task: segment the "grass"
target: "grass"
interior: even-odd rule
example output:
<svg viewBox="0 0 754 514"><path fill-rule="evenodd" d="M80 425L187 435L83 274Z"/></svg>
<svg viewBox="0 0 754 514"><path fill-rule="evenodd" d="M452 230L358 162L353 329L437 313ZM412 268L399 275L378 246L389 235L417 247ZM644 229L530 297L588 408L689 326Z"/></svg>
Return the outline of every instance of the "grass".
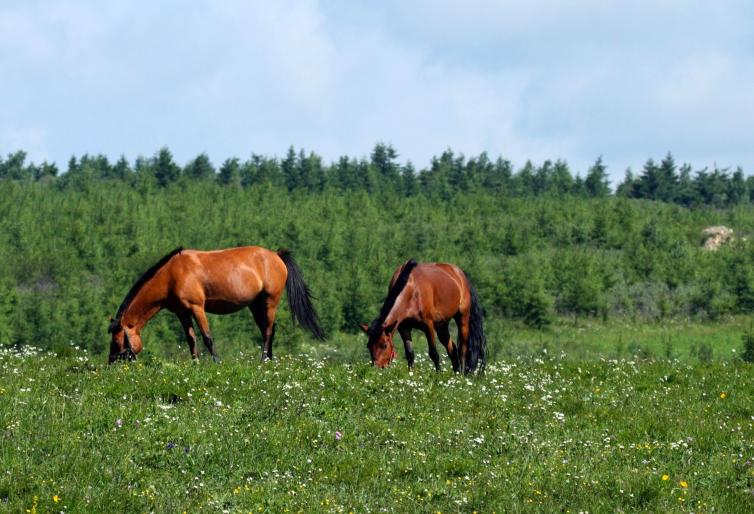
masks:
<svg viewBox="0 0 754 514"><path fill-rule="evenodd" d="M723 360L611 358L571 359L554 348L546 353L493 360L484 376L467 378L448 372L432 372L423 346L418 346L418 369L411 375L402 363L380 371L335 353L335 357L285 354L268 363L259 363L257 351L228 353L222 365L154 355L127 365L105 366L103 357L90 358L81 352L65 356L7 351L0 353L0 512L454 512L669 512L741 512L754 509L754 371L750 365L731 358Z"/></svg>

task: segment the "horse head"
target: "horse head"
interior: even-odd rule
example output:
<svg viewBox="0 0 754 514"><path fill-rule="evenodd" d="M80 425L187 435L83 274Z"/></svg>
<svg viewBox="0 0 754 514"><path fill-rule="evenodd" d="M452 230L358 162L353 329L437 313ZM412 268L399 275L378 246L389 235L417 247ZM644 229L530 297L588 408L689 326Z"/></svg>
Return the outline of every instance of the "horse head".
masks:
<svg viewBox="0 0 754 514"><path fill-rule="evenodd" d="M369 337L367 345L370 352L372 364L379 368L386 368L396 357L395 348L393 342L393 334L395 329L396 323L389 325L384 325L376 330L370 332L370 326L361 323L360 327Z"/></svg>
<svg viewBox="0 0 754 514"><path fill-rule="evenodd" d="M111 335L109 363L113 363L117 360L135 360L137 354L141 351L142 345L140 334L132 328L127 327L119 320L111 319L110 325L108 331Z"/></svg>

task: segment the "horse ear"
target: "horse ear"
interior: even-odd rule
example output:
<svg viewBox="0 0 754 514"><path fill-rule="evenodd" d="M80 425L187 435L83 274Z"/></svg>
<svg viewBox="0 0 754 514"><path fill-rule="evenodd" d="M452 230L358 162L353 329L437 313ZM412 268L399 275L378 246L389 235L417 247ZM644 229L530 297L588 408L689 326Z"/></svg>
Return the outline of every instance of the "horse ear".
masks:
<svg viewBox="0 0 754 514"><path fill-rule="evenodd" d="M392 333L397 322L394 322L389 325L383 325L383 327L382 327L385 334L389 334Z"/></svg>
<svg viewBox="0 0 754 514"><path fill-rule="evenodd" d="M366 324L363 323L358 325L361 330L366 333L368 333L369 328L370 327Z"/></svg>

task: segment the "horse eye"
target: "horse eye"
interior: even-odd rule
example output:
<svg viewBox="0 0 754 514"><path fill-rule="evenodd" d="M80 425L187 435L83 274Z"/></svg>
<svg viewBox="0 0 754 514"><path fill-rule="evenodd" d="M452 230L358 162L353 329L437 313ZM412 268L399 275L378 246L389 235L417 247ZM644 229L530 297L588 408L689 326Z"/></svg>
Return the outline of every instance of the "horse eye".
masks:
<svg viewBox="0 0 754 514"><path fill-rule="evenodd" d="M385 342L382 342L381 344L381 348L386 349L388 346L389 345Z"/></svg>

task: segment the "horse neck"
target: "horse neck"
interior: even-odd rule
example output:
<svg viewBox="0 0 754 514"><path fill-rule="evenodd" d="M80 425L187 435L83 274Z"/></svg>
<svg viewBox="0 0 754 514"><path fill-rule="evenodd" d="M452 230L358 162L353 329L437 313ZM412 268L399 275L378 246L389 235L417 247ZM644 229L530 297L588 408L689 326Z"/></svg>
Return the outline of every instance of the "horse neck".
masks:
<svg viewBox="0 0 754 514"><path fill-rule="evenodd" d="M137 332L141 330L148 321L162 309L162 302L164 301L166 294L162 292L153 278L153 279L144 284L132 300L123 315L123 323L127 326L133 327Z"/></svg>

